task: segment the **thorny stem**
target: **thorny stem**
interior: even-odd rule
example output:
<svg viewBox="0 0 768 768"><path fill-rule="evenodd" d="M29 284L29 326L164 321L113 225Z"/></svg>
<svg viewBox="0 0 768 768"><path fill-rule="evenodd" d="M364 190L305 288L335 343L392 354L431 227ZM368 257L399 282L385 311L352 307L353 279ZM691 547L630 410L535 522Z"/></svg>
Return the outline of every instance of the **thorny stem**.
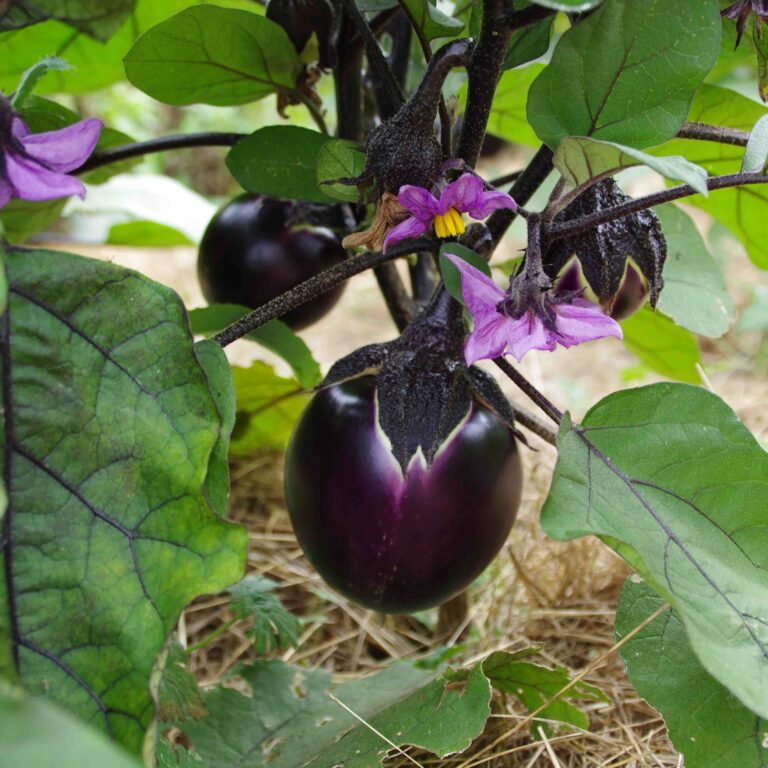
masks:
<svg viewBox="0 0 768 768"><path fill-rule="evenodd" d="M367 252L351 258L316 275L283 294L268 302L224 329L213 337L223 348L270 321L330 290L355 275L391 261L406 254L420 251L435 250L441 245L438 240L421 239L400 242L390 248L386 254L379 252Z"/></svg>
<svg viewBox="0 0 768 768"><path fill-rule="evenodd" d="M561 411L553 404L516 369L502 356L493 359L493 361L501 371L511 379L521 391L525 394L551 419L559 426L563 415Z"/></svg>
<svg viewBox="0 0 768 768"><path fill-rule="evenodd" d="M118 162L149 154L170 150L206 146L221 146L230 147L248 135L239 133L202 132L196 133L176 135L161 137L141 142L126 144L112 149L94 153L82 166L71 172L75 174L82 174L112 163Z"/></svg>
<svg viewBox="0 0 768 768"><path fill-rule="evenodd" d="M405 102L405 97L369 25L353 0L341 0L346 12L355 26L364 43L367 57L370 65L382 83L382 92L386 100L387 110L393 113Z"/></svg>
<svg viewBox="0 0 768 768"><path fill-rule="evenodd" d="M529 164L518 177L509 192L519 206L524 206L538 189L552 170L552 161L553 153L547 146L542 145L531 160ZM494 248L499 242L518 214L508 209L503 209L493 213L486 223L493 240Z"/></svg>
<svg viewBox="0 0 768 768"><path fill-rule="evenodd" d="M730 128L694 122L685 122L677 135L680 138L687 139L702 140L740 146L746 146L750 135L748 132Z"/></svg>
<svg viewBox="0 0 768 768"><path fill-rule="evenodd" d="M441 93L438 104L438 109L440 121L441 144L445 158L450 158L452 155L451 124L450 117L443 95ZM422 29L415 19L408 6L403 0L398 0L398 3L409 20L418 40L426 62L429 63L432 57L432 53L429 41L424 34Z"/></svg>
<svg viewBox="0 0 768 768"><path fill-rule="evenodd" d="M643 210L700 193L688 185L679 186L650 195L634 199L620 205L605 209L583 217L569 221L550 225L546 231L546 236L549 241L569 237L594 228L600 225L638 212ZM711 191L754 184L768 184L768 176L761 173L739 173L714 177L707 179L707 187Z"/></svg>
<svg viewBox="0 0 768 768"><path fill-rule="evenodd" d="M480 35L467 69L468 77L468 91L467 102L457 155L473 168L477 162L482 146L493 99L499 78L509 39L515 28L515 22L506 24L500 21L506 7L506 0L483 0L483 17Z"/></svg>

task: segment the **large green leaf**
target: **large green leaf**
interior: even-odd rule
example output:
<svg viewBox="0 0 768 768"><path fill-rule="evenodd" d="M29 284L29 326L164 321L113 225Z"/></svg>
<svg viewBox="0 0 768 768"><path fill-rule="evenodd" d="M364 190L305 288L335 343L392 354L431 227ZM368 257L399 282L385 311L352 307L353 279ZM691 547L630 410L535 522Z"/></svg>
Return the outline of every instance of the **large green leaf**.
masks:
<svg viewBox="0 0 768 768"><path fill-rule="evenodd" d="M299 199L324 203L333 203L338 201L322 191L322 187L318 187L318 166L322 149L333 139L316 131L296 126L270 126L260 129L238 142L227 155L227 166L240 185L251 192L293 199Z"/></svg>
<svg viewBox="0 0 768 768"><path fill-rule="evenodd" d="M110 264L57 252L12 250L7 253L10 298L0 350L4 404L4 478L9 498L3 541L4 580L0 589L0 674L17 674L30 692L43 693L138 753L154 710L148 682L155 659L184 606L199 593L218 591L237 580L244 566L246 531L219 518L227 493L226 442L232 418L231 384L223 352L210 342L195 353L182 302L173 292L136 273Z"/></svg>
<svg viewBox="0 0 768 768"><path fill-rule="evenodd" d="M717 0L610 0L599 7L594 13L564 34L554 52L551 62L531 87L527 109L529 121L539 138L554 149L565 136L589 136L638 148L655 145L674 136L686 118L693 94L715 62L719 51L721 26Z"/></svg>
<svg viewBox="0 0 768 768"><path fill-rule="evenodd" d="M761 268L768 269L768 188L761 185L719 190L705 199L697 195L686 200L703 209L725 226L743 243L752 261ZM741 95L727 89L706 85L699 90L692 104L688 119L693 122L699 122L750 131L757 121L767 113L765 107ZM739 172L744 154L742 147L712 142L677 139L652 151L667 154L683 154L690 160L704 167L712 175Z"/></svg>
<svg viewBox="0 0 768 768"><path fill-rule="evenodd" d="M700 354L696 339L690 332L679 326L659 311L644 307L626 320L622 321L623 341L626 347L649 369L667 378L694 384L700 383L700 378L695 365L700 362Z"/></svg>
<svg viewBox="0 0 768 768"><path fill-rule="evenodd" d="M50 72L37 89L37 93L82 93L102 88L125 77L123 58L141 34L170 16L190 6L212 3L216 5L240 7L255 13L263 13L263 7L249 0L136 0L136 9L108 41L103 43L83 33L79 33L67 24L54 20L47 21L25 29L0 34L0 45L2 52L0 59L0 90L8 92L14 89L23 72L44 56L57 55L66 59L73 69L66 72Z"/></svg>
<svg viewBox="0 0 768 768"><path fill-rule="evenodd" d="M569 12L584 12L593 9L603 1L601 0L531 0L534 4L555 10Z"/></svg>
<svg viewBox="0 0 768 768"><path fill-rule="evenodd" d="M530 64L528 66L504 72L495 91L487 128L488 132L512 142L532 147L538 147L540 142L530 125L526 113L526 98L532 83L545 67L540 64ZM467 88L465 84L459 91L458 96L462 110L466 108Z"/></svg>
<svg viewBox="0 0 768 768"><path fill-rule="evenodd" d="M356 186L352 185L328 183L341 178L355 178L363 173L366 163L366 155L360 150L360 146L352 141L332 139L322 145L318 154L316 170L316 180L321 190L329 196L349 202L357 202L359 194Z"/></svg>
<svg viewBox="0 0 768 768"><path fill-rule="evenodd" d="M23 691L11 689L0 682L0 752L3 768L40 768L51 766L58 768L141 768L141 763L133 758L95 729L83 723L45 699L28 697Z"/></svg>
<svg viewBox="0 0 768 768"><path fill-rule="evenodd" d="M5 9L0 4L0 32L22 28L51 19L63 22L99 40L105 41L117 30L133 10L136 0L35 0L34 4L23 0L10 0Z"/></svg>
<svg viewBox="0 0 768 768"><path fill-rule="evenodd" d="M672 743L684 754L686 768L763 768L768 762L768 745L765 740L768 722L755 715L702 667L692 650L683 625L672 610L668 609L652 621L622 647L621 652L629 677L639 694L664 716ZM626 581L621 593L616 618L616 636L619 641L664 606L664 601L644 583L634 583L631 579Z"/></svg>
<svg viewBox="0 0 768 768"><path fill-rule="evenodd" d="M685 385L664 383L615 393L600 401L577 426L565 415L558 438L559 454L550 492L541 514L542 527L549 536L561 540L592 534L600 536L631 564L674 607L685 626L693 649L707 671L757 714L768 716L768 553L768 455L723 400L706 390Z"/></svg>
<svg viewBox="0 0 768 768"><path fill-rule="evenodd" d="M657 306L678 324L696 333L710 337L718 337L727 331L734 318L734 306L727 290L721 268L711 255L696 226L689 216L675 205L665 205L656 209L668 246L668 252L663 272L664 286Z"/></svg>
<svg viewBox="0 0 768 768"><path fill-rule="evenodd" d="M222 106L243 104L279 91L293 91L301 64L294 47L283 28L264 17L245 11L203 5L186 9L149 30L135 44L125 58L126 75L131 83L159 101L174 105L202 103Z"/></svg>
<svg viewBox="0 0 768 768"><path fill-rule="evenodd" d="M341 684L331 691L335 697L390 741L386 741L329 697L330 675L322 670L308 670L274 661L263 661L236 671L253 690L253 696L244 696L235 690L219 687L204 698L210 717L180 724L206 767L237 765L243 768L295 768L306 765L315 768L375 768L392 748L392 744L415 744L442 756L465 749L482 730L489 714L490 688L479 663L465 680L452 682L452 677L408 663L396 663L372 676Z"/></svg>
<svg viewBox="0 0 768 768"><path fill-rule="evenodd" d="M562 176L565 183L562 197L558 199L558 208L564 208L577 197L584 188L597 180L614 175L624 169L639 165L644 165L667 178L683 181L704 195L708 194L706 181L707 173L703 168L692 163L682 156L670 156L658 157L632 148L609 142L600 141L586 137L569 137L561 140L553 158L553 163Z"/></svg>

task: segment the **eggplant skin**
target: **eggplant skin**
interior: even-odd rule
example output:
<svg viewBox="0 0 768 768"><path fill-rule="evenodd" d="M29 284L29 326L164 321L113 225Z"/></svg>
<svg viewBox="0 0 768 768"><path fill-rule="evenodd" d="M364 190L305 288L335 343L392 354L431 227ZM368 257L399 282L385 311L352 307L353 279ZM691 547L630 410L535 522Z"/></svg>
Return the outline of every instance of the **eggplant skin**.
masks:
<svg viewBox="0 0 768 768"><path fill-rule="evenodd" d="M487 566L502 548L517 514L522 490L522 468L516 438L494 413L474 400L468 417L452 435L427 469L417 456L404 477L377 422L375 376L363 376L324 388L313 397L296 427L286 454L285 479L286 502L298 541L311 563L330 586L355 602L384 613L409 613L438 605L465 589Z"/></svg>

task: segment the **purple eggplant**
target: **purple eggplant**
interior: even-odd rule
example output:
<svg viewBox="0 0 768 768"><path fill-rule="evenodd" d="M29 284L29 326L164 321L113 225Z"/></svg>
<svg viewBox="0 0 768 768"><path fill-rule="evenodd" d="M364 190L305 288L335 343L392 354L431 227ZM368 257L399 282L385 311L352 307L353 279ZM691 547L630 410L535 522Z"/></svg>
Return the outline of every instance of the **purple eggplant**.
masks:
<svg viewBox="0 0 768 768"><path fill-rule="evenodd" d="M325 385L313 398L299 421L288 448L285 471L286 500L298 541L311 563L332 587L360 604L386 613L407 613L438 605L462 591L483 571L503 546L517 513L521 496L522 472L517 433L509 405L490 377L463 364L450 323L441 325L450 298L445 295L394 343L363 348L334 366Z"/></svg>

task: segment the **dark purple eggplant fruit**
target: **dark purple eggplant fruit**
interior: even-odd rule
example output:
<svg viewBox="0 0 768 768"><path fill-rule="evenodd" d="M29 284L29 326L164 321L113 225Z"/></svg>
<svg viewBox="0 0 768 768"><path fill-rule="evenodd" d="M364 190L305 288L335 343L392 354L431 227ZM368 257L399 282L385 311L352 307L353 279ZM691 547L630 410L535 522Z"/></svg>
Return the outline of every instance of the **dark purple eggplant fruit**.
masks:
<svg viewBox="0 0 768 768"><path fill-rule="evenodd" d="M310 561L331 587L364 606L388 613L408 613L438 605L465 589L488 565L502 548L517 514L522 490L522 471L513 412L492 378L475 368L467 369L461 356L460 307L444 292L394 343L364 347L335 365L300 419L287 450L285 473L286 502L298 540Z"/></svg>
<svg viewBox="0 0 768 768"><path fill-rule="evenodd" d="M201 242L197 264L199 281L204 295L209 302L238 304L255 309L320 272L341 262L347 256L336 234L328 226L343 225L336 206L308 205L256 195L243 195L236 198L219 211L209 223ZM336 304L344 289L344 284L291 311L281 318L295 330L307 327L325 315Z"/></svg>

